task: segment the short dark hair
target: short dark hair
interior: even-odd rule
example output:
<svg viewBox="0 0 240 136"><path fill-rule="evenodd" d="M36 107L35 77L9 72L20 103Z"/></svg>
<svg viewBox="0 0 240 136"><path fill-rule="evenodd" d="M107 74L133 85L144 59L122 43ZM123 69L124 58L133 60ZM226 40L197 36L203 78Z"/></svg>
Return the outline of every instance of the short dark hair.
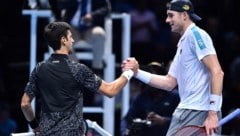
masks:
<svg viewBox="0 0 240 136"><path fill-rule="evenodd" d="M60 49L61 46L60 41L60 40L62 36L67 37L67 31L70 30L71 30L71 26L68 23L64 22L52 22L45 26L44 31L44 37L46 41L47 41L49 45L54 51Z"/></svg>

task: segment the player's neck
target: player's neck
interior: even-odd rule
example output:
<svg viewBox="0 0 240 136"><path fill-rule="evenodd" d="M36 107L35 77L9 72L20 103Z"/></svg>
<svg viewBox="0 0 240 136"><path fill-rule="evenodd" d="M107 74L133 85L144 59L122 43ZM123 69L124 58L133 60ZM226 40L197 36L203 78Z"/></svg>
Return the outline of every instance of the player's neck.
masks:
<svg viewBox="0 0 240 136"><path fill-rule="evenodd" d="M179 34L181 35L185 34L184 33L187 29L193 22L189 20L190 21L185 22L184 26L183 27L183 31Z"/></svg>
<svg viewBox="0 0 240 136"><path fill-rule="evenodd" d="M56 50L55 53L58 54L64 54L68 55L69 53L67 51L63 50L59 49L61 50Z"/></svg>

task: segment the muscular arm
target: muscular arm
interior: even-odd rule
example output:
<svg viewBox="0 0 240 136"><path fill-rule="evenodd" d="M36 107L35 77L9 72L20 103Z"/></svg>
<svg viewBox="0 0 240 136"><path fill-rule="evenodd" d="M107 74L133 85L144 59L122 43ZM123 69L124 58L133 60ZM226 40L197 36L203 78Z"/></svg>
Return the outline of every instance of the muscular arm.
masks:
<svg viewBox="0 0 240 136"><path fill-rule="evenodd" d="M167 90L167 91L171 91L176 87L177 83L176 79L170 75L169 74L165 75L161 75L151 74L151 79L149 83L148 84L153 87L160 89Z"/></svg>
<svg viewBox="0 0 240 136"><path fill-rule="evenodd" d="M100 86L99 91L101 93L111 98L112 97L119 93L126 84L127 84L128 80L125 76L121 75L121 76L112 82L109 83L103 80Z"/></svg>
<svg viewBox="0 0 240 136"><path fill-rule="evenodd" d="M173 90L176 86L177 84L177 80L175 78L168 74L166 75L161 75L151 74L149 82L147 84L151 86L156 88L165 90L169 91ZM127 69L132 69L134 71L135 77L139 77L137 76L136 76L139 72L140 71L138 61L134 58L129 58L125 60L124 60L122 64L122 71L129 70ZM142 77L144 78L148 78L148 76L143 75Z"/></svg>
<svg viewBox="0 0 240 136"><path fill-rule="evenodd" d="M221 96L222 95L222 91L223 81L224 74L219 63L216 55L209 55L205 57L204 57L202 61L209 70L211 75L211 94L217 95ZM215 111L209 110L208 115L204 123L207 134L212 134L217 130L218 124L218 120L219 120L217 116L217 112ZM209 103L210 105L210 102Z"/></svg>
<svg viewBox="0 0 240 136"><path fill-rule="evenodd" d="M203 60L202 60L205 65L209 70L211 75L211 94L222 95L223 81L224 74L222 70L216 55L209 55L205 57L204 56Z"/></svg>
<svg viewBox="0 0 240 136"><path fill-rule="evenodd" d="M21 104L21 108L24 115L26 119L26 120L30 122L31 121L35 118L35 115L31 106L31 100L28 94L27 93L23 93L25 94L22 96Z"/></svg>

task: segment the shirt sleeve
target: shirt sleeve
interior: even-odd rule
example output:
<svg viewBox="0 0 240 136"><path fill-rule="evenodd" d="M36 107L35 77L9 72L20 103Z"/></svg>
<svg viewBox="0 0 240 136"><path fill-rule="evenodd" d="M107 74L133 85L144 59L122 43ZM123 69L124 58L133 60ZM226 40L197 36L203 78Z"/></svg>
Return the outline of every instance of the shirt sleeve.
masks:
<svg viewBox="0 0 240 136"><path fill-rule="evenodd" d="M194 41L193 41L195 46L196 52L196 54L199 60L201 60L206 56L212 54L216 54L215 48L214 47L213 42L210 36L204 31L200 29L194 28L192 30L194 38L193 37Z"/></svg>
<svg viewBox="0 0 240 136"><path fill-rule="evenodd" d="M176 78L177 78L177 59L176 61L177 57L177 54L176 54L170 66L168 74Z"/></svg>
<svg viewBox="0 0 240 136"><path fill-rule="evenodd" d="M93 73L93 71L91 70L86 66L82 64L80 64L79 67L78 71L76 75L76 79L78 79L78 83L79 82L87 89L94 92L98 91L99 88L102 82L102 79L100 77Z"/></svg>
<svg viewBox="0 0 240 136"><path fill-rule="evenodd" d="M28 94L32 100L36 95L37 90L36 85L36 68L33 68L35 69L31 72L29 80L26 86L25 87L24 92Z"/></svg>

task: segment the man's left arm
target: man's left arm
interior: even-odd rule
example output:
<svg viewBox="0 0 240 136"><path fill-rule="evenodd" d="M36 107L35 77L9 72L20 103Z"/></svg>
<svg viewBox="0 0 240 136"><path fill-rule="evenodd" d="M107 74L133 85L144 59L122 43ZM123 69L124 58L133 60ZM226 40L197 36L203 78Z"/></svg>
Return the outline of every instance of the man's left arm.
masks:
<svg viewBox="0 0 240 136"><path fill-rule="evenodd" d="M209 55L203 58L203 62L205 65L209 70L211 74L211 94L218 95L222 95L223 83L224 72L223 72L217 57L217 55L213 54L214 55Z"/></svg>
<svg viewBox="0 0 240 136"><path fill-rule="evenodd" d="M208 134L212 134L217 131L218 123L219 120L217 116L217 111L220 111L222 100L222 94L223 84L224 72L223 72L217 57L217 55L213 54L214 55L209 55L203 58L203 62L208 69L211 75L210 78L211 76L210 82L211 80L211 94L209 104L209 111L208 116L205 122L204 123L207 133Z"/></svg>

